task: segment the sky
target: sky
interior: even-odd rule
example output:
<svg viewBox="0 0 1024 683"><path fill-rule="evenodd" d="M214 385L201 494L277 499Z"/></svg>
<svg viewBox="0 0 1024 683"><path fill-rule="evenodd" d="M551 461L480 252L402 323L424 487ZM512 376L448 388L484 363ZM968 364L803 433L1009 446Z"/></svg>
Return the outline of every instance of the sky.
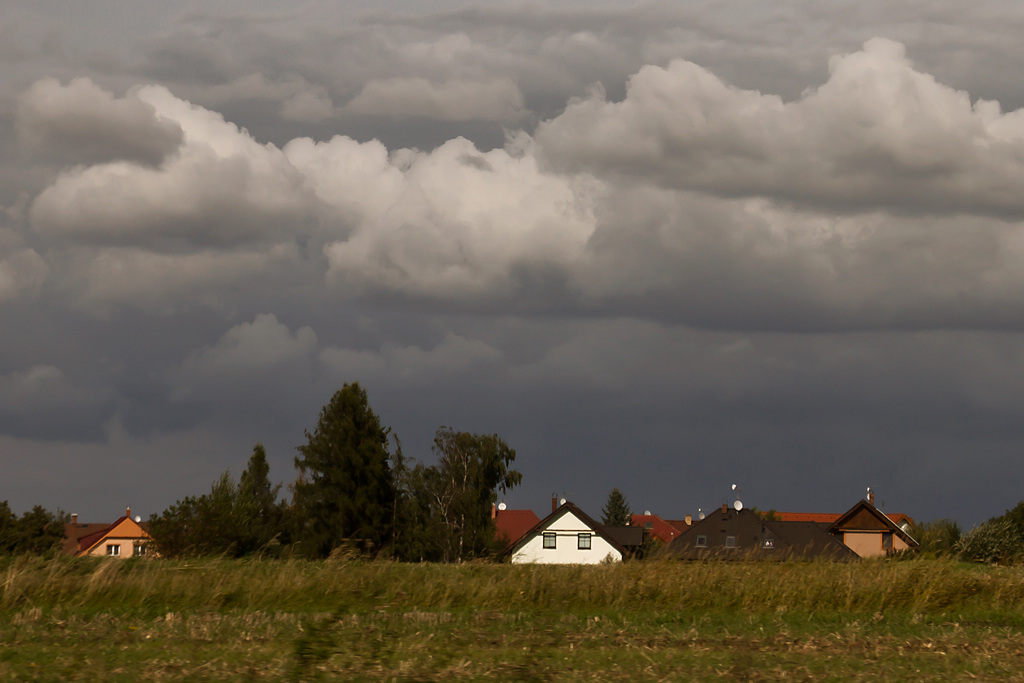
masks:
<svg viewBox="0 0 1024 683"><path fill-rule="evenodd" d="M741 2L289 2L241 0L119 3L0 0L0 497L18 512L37 504L95 521L112 521L128 506L145 518L208 488L225 469L239 476L256 442L266 445L274 482L295 480L294 456L324 405L346 382L359 382L409 458L432 464L432 436L439 427L501 436L516 452L523 485L502 497L510 507L546 512L554 494L597 516L614 486L634 509L677 519L734 501L733 483L747 506L788 511L844 512L873 487L879 507L924 521L950 517L967 529L1024 499L1024 255L1024 14L1014 2L745 0Z"/></svg>

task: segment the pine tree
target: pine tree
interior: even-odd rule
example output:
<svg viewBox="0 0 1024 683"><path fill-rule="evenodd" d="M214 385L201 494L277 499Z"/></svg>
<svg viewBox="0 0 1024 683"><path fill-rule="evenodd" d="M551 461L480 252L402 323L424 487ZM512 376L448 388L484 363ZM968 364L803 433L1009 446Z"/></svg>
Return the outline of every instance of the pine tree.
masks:
<svg viewBox="0 0 1024 683"><path fill-rule="evenodd" d="M186 497L150 519L150 531L162 556L223 555L238 557L264 551L283 533L284 505L276 500L280 485L270 485L269 468L263 446L256 443L246 469L237 483L231 478L230 471L225 471L213 483L208 494Z"/></svg>
<svg viewBox="0 0 1024 683"><path fill-rule="evenodd" d="M297 448L300 455L294 459L300 476L293 489L298 539L308 554L325 557L335 548L350 542L356 542L367 551L376 552L391 538L395 513L395 491L389 462L388 443L389 431L370 407L366 393L357 383L344 385L322 409L314 432L305 431L307 443Z"/></svg>
<svg viewBox="0 0 1024 683"><path fill-rule="evenodd" d="M280 486L271 484L269 477L269 466L263 445L258 443L254 447L246 468L239 480L237 504L242 522L240 526L239 541L241 554L266 551L270 545L275 545L281 542L282 528L285 512L285 506L277 500Z"/></svg>
<svg viewBox="0 0 1024 683"><path fill-rule="evenodd" d="M624 496L618 488L613 488L609 495L605 506L602 510L602 524L612 526L629 526L632 514L627 501Z"/></svg>

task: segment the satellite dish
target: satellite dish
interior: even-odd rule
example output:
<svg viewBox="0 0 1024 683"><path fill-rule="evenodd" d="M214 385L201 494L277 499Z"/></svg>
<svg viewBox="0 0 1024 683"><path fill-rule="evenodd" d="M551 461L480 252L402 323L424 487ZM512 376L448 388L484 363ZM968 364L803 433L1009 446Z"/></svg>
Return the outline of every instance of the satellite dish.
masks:
<svg viewBox="0 0 1024 683"><path fill-rule="evenodd" d="M652 514L653 513L649 510L645 510L644 513L645 516L651 516Z"/></svg>
<svg viewBox="0 0 1024 683"><path fill-rule="evenodd" d="M501 502L498 506L498 510L502 511L506 510L507 506L505 502Z"/></svg>
<svg viewBox="0 0 1024 683"><path fill-rule="evenodd" d="M737 488L737 486L736 484L732 484L731 487L731 488L734 492Z"/></svg>
<svg viewBox="0 0 1024 683"><path fill-rule="evenodd" d="M702 510L702 509L699 508L698 511L699 515L698 515L700 520L701 520L705 519L705 515Z"/></svg>
<svg viewBox="0 0 1024 683"><path fill-rule="evenodd" d="M141 516L137 516L139 515L135 516L135 520L133 520L137 523L141 522L142 520Z"/></svg>
<svg viewBox="0 0 1024 683"><path fill-rule="evenodd" d="M742 501L738 500L736 500L734 504L734 507L737 512L742 510L743 509L743 505Z"/></svg>
<svg viewBox="0 0 1024 683"><path fill-rule="evenodd" d="M567 501L564 497L560 499L560 505L565 505Z"/></svg>

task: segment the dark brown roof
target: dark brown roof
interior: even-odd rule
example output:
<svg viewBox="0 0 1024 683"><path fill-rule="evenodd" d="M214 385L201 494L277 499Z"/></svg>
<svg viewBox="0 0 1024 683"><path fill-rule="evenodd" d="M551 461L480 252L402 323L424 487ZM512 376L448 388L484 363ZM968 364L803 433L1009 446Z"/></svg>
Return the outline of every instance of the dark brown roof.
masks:
<svg viewBox="0 0 1024 683"><path fill-rule="evenodd" d="M843 561L858 559L857 555L818 524L811 522L786 522L762 520L757 514L745 509L738 511L727 509L712 511L658 553L659 557L686 559L808 559L820 558Z"/></svg>
<svg viewBox="0 0 1024 683"><path fill-rule="evenodd" d="M642 527L609 525L602 525L600 528L606 536L615 540L618 544L624 548L638 548L643 545L643 531Z"/></svg>

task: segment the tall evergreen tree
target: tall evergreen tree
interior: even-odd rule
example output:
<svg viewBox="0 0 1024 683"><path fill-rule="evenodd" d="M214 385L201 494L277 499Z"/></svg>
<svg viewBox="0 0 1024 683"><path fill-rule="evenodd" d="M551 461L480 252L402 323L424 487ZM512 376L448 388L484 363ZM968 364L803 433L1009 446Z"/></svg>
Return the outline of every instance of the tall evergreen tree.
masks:
<svg viewBox="0 0 1024 683"><path fill-rule="evenodd" d="M609 495L605 506L602 510L602 522L605 525L618 526L626 526L630 525L632 513L625 497L618 488L613 488Z"/></svg>
<svg viewBox="0 0 1024 683"><path fill-rule="evenodd" d="M178 501L160 514L150 518L150 532L163 556L224 555L236 557L265 551L274 539L282 533L284 505L276 500L280 485L270 485L269 468L263 446L256 443L247 467L237 484L226 470L212 485L209 493L196 497L190 496Z"/></svg>
<svg viewBox="0 0 1024 683"><path fill-rule="evenodd" d="M389 431L370 407L366 392L356 383L344 385L321 410L317 426L313 432L305 431L307 443L299 447L295 463L300 475L293 489L298 539L308 553L325 557L336 547L349 542L357 542L367 550L375 552L391 539L395 511L395 490L389 462L388 441Z"/></svg>
<svg viewBox="0 0 1024 683"><path fill-rule="evenodd" d="M241 521L238 540L242 554L266 551L270 545L278 545L282 542L283 524L286 507L277 499L281 486L272 484L269 478L269 465L263 445L258 442L254 447L246 468L239 480L237 500Z"/></svg>

